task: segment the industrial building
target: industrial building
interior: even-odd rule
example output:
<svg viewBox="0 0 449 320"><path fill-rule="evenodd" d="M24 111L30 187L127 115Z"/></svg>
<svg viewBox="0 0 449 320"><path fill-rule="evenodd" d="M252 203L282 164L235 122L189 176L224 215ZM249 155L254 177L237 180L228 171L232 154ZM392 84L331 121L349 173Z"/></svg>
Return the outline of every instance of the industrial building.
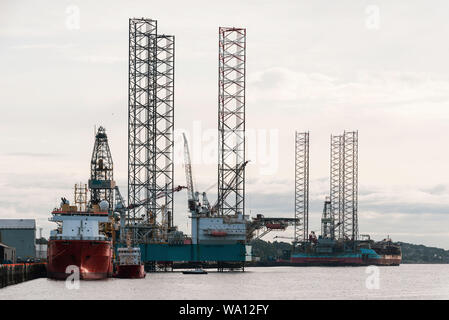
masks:
<svg viewBox="0 0 449 320"><path fill-rule="evenodd" d="M23 261L29 259L34 259L36 254L36 248L35 244L36 234L36 223L34 219L0 219L0 242L4 244L9 247L15 248L16 252L16 257L18 261L22 260Z"/></svg>

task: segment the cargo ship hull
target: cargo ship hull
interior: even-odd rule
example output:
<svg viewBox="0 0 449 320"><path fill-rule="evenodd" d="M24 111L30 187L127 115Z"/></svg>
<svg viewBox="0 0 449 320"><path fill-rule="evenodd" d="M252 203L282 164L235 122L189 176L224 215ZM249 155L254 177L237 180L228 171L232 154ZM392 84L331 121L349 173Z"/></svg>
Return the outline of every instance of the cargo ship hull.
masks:
<svg viewBox="0 0 449 320"><path fill-rule="evenodd" d="M308 253L295 254L291 256L290 262L296 265L311 266L364 266L368 265L389 266L397 266L401 265L402 255L380 255L371 250L362 249L364 253L344 254L322 255L306 254Z"/></svg>
<svg viewBox="0 0 449 320"><path fill-rule="evenodd" d="M364 261L361 256L355 255L334 255L326 256L310 255L303 254L299 255L295 255L291 257L290 262L296 265L311 266L352 266L363 265Z"/></svg>
<svg viewBox="0 0 449 320"><path fill-rule="evenodd" d="M115 277L120 278L136 279L145 277L144 265L142 264L140 265L118 265L117 267L117 271Z"/></svg>
<svg viewBox="0 0 449 320"><path fill-rule="evenodd" d="M389 266L398 266L401 264L402 260L402 256L400 255L379 255L381 256L377 259L368 259L368 264L372 265Z"/></svg>
<svg viewBox="0 0 449 320"><path fill-rule="evenodd" d="M298 250L290 255L290 263L297 265L312 266L360 266L373 265L396 266L400 265L402 258L402 253L400 247L389 240L390 239L376 242L370 240L356 241L358 242L336 240L327 238L319 238L314 242L304 243Z"/></svg>
<svg viewBox="0 0 449 320"><path fill-rule="evenodd" d="M48 255L47 273L49 278L65 280L69 275L66 271L68 267L73 265L79 267L80 279L87 280L95 280L107 278L112 271L112 246L110 241L102 240L50 240L48 244Z"/></svg>

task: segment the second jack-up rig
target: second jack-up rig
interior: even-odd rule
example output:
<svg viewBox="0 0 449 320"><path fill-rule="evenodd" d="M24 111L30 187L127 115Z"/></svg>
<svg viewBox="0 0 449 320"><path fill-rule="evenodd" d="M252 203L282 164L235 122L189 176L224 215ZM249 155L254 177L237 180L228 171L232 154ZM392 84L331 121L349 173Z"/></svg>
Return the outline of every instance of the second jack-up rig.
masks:
<svg viewBox="0 0 449 320"><path fill-rule="evenodd" d="M306 265L400 265L402 258L401 249L399 245L394 244L389 238L377 242L370 239L369 235L359 235L358 220L358 131L345 131L342 135L331 135L330 178L330 194L325 198L321 222L321 234L317 237L314 231L309 232L309 132L296 132L295 143L295 228L293 243L293 249L287 261L293 264Z"/></svg>

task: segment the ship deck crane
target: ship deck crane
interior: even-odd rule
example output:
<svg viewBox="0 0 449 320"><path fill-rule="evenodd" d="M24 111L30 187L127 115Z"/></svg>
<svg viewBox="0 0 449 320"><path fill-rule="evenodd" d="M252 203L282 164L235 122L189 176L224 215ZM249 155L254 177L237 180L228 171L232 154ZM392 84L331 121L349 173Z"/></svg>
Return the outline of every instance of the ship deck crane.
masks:
<svg viewBox="0 0 449 320"><path fill-rule="evenodd" d="M188 203L190 212L202 213L208 215L208 216L216 214L221 203L223 202L232 190L227 190L222 197L217 199L215 203L211 206L207 196L206 192L202 192L202 204L199 203L199 192L196 192L194 186L192 168L188 143L185 133L183 133L184 147L184 151L185 171L187 184L188 194ZM244 161L237 170L237 174L238 173L245 168L249 161ZM237 177L240 175L236 174L230 182L229 184L232 185L236 183ZM210 189L211 187L207 188Z"/></svg>
<svg viewBox="0 0 449 320"><path fill-rule="evenodd" d="M199 193L195 191L193 180L192 168L189 149L186 136L183 132L184 146L184 153L185 169L188 193L188 203L189 209L192 214L192 218L196 217L200 214L204 214L207 216L216 215L221 202L224 201L229 194L230 190L224 193L222 197L217 199L211 207L205 192L202 193L203 203L201 204L198 197ZM276 230L284 231L287 227L295 224L299 220L294 218L281 218L265 217L259 213L252 221L247 223L246 232L247 241L254 239L259 239L270 232ZM237 173L245 168L249 161L246 161L241 164L237 171ZM230 182L230 186L236 182L238 174L236 174ZM255 236L255 232L261 230L263 231Z"/></svg>
<svg viewBox="0 0 449 320"><path fill-rule="evenodd" d="M188 143L185 133L183 133L184 147L184 161L186 180L187 184L188 202L188 206L190 211L197 211L199 206L199 203L198 194L195 190L193 179L191 159L189 150Z"/></svg>
<svg viewBox="0 0 449 320"><path fill-rule="evenodd" d="M188 142L185 133L183 133L184 147L184 161L186 180L187 184L188 198L188 205L189 211L193 214L197 214L201 213L209 215L210 213L210 204L205 191L202 194L202 206L199 200L199 192L195 191L195 188L193 179L192 166L189 149Z"/></svg>
<svg viewBox="0 0 449 320"><path fill-rule="evenodd" d="M185 169L187 185L188 197L190 199L195 199L195 192L193 180L192 169L190 155L187 138L186 137L185 133L183 133L184 147L184 151Z"/></svg>

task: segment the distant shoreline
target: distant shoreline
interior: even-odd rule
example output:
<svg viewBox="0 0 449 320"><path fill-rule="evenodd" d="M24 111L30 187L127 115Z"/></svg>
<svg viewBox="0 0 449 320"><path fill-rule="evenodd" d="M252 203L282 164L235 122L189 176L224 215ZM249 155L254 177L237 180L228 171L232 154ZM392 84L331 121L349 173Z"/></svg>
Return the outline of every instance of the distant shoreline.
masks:
<svg viewBox="0 0 449 320"><path fill-rule="evenodd" d="M449 250L433 247L402 242L394 242L401 246L402 254L402 264L449 264ZM279 259L288 261L292 248L291 243L281 242L276 241L272 242L262 240L258 240L252 241L253 252L253 256L259 257L261 261L255 262L251 262L252 266L281 266L275 261Z"/></svg>

